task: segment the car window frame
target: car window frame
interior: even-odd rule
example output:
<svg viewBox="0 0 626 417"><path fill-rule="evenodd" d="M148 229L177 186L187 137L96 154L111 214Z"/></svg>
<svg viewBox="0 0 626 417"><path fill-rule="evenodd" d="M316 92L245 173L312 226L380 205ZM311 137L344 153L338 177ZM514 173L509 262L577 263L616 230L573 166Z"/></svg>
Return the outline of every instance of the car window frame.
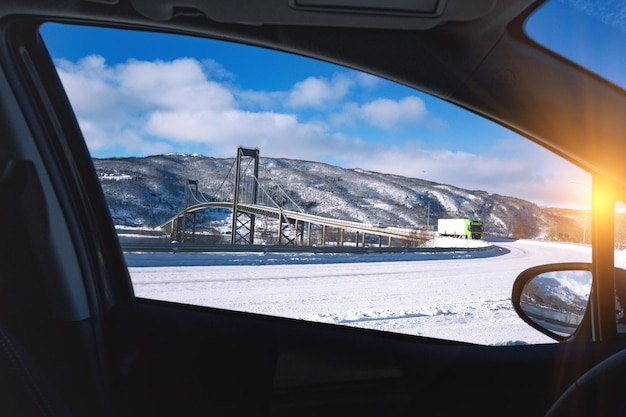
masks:
<svg viewBox="0 0 626 417"><path fill-rule="evenodd" d="M106 300L103 305L110 306L116 303L115 299L122 300L122 302L129 302L130 300L134 300L134 294L132 288L132 284L128 275L127 268L121 267L124 263L122 259L122 262L112 262L119 267L117 273L113 274L116 277L114 278L109 274L104 273L109 276L100 281L99 288L100 288L99 292L104 295L93 296L94 300L96 298L103 300ZM70 111L65 117L69 115L73 115L69 102L57 75L56 80L52 84L56 84L56 90L52 90L53 92L52 96L62 97L65 102L63 106L65 111ZM73 116L73 127L78 131L73 131L70 135L65 135L73 138L73 143L76 144L78 140L83 140L83 145L84 149L81 150L79 157L80 159L84 158L85 153L89 154L84 145L84 141L80 129L77 128L77 124ZM609 309L605 307L603 316L604 320L601 320L596 323L599 329L606 328L604 332L605 335L610 335L614 333L610 329L611 326L615 327L615 323L611 321L611 323L606 320L606 312ZM87 173L89 166L82 166L81 176L86 176L87 180L80 180L90 182L91 184L98 183L96 175L88 174ZM105 233L104 239L107 241L107 247L112 248L113 241L117 242L117 237L114 232L112 237L109 233ZM57 21L53 19L36 20L40 24L47 22L54 22L68 24L66 23L75 24L85 24L85 22L73 22L65 20L61 21ZM48 61L48 69L54 68L51 59L44 47L38 52L44 53L45 57L43 56L38 57L39 59L44 58ZM110 259L115 259L121 252L119 244L115 244L113 252L120 251L117 253L110 253ZM100 225L104 228L99 230L103 230L108 228L110 233L112 224L110 221L108 223L105 218L104 224ZM489 116L476 111L474 111L482 117L492 120ZM261 42L257 45L253 42L249 42L252 45L268 48ZM107 26L112 28L127 29L129 27L122 26ZM603 269L602 268L595 274L603 274L603 271L608 271L608 267ZM159 33L169 33L161 28L154 30ZM100 265L98 269L103 273L107 269ZM100 201L105 200L103 195L101 195L98 200ZM438 97L437 95L427 91L426 93L433 95L434 97ZM599 300L598 300L599 306L606 306ZM192 32L186 35L198 36ZM293 51L284 50L288 53L293 53ZM55 112L58 111L59 107L55 107ZM116 287L116 290L112 290L112 287ZM118 296L112 296L115 292ZM97 248L92 251L98 252ZM111 283L107 280L112 278ZM510 126L503 126L510 129ZM72 160L77 160L73 156ZM613 336L608 336L610 340ZM239 40L234 40L235 42L239 42ZM598 245L592 245L594 248ZM114 227L111 229L115 232ZM312 56L312 58L320 58ZM602 262L603 266L606 262ZM605 289L602 293L606 293ZM53 72L56 76L56 71ZM46 76L51 76L51 73ZM88 205L93 206L93 203ZM96 25L98 24L92 23L92 24ZM344 63L339 65L345 65ZM38 70L42 72L42 69ZM91 181L94 179L95 177L95 181ZM604 336L602 339L606 339Z"/></svg>

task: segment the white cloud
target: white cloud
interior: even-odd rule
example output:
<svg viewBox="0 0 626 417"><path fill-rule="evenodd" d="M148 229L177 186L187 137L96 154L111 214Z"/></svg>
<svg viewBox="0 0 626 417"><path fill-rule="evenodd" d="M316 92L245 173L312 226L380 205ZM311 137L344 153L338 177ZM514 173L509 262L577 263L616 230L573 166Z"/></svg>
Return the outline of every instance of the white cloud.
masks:
<svg viewBox="0 0 626 417"><path fill-rule="evenodd" d="M292 90L288 93L287 104L289 107L300 108L317 108L334 104L345 97L354 82L351 78L344 76L340 74L336 74L333 78L329 80L325 78L317 77L309 77L303 81L297 83Z"/></svg>
<svg viewBox="0 0 626 417"><path fill-rule="evenodd" d="M355 128L364 124L370 127L387 131L401 130L407 127L414 127L419 125L423 125L434 131L444 131L446 124L444 121L429 116L426 105L422 99L414 96L408 96L398 100L394 100L386 98L382 98L371 101L361 105L355 102L345 103L339 112L334 113L329 116L330 121L336 126L340 127Z"/></svg>
<svg viewBox="0 0 626 417"><path fill-rule="evenodd" d="M555 205L558 199L581 200L573 193L565 197L564 190L581 190L572 186L571 181L585 179L585 174L579 169L526 140L501 141L480 154L427 147L416 141L399 144L393 134L388 133L389 142L382 134L377 145L333 130L330 126L370 126L390 132L409 126L445 126L446 122L430 115L423 100L415 96L407 96L398 100L379 98L362 104L348 99L351 88L358 83L374 86L375 82L368 77L336 75L330 78L310 77L286 91L237 90L210 78L212 71L229 76L219 65L207 65L191 58L149 62L132 60L110 67L102 57L93 55L73 63L62 59L57 62L59 73L74 107L89 148L99 154L122 156L130 154L140 156L188 149L216 157L232 157L237 146L258 147L265 156L338 162L345 166L426 179L446 184L524 198L540 204ZM300 113L280 112L286 107L308 110L315 109L318 122L303 120Z"/></svg>
<svg viewBox="0 0 626 417"><path fill-rule="evenodd" d="M356 78L357 82L360 86L372 89L376 87L381 84L382 80L380 77L374 76L366 73L360 72L356 72Z"/></svg>
<svg viewBox="0 0 626 417"><path fill-rule="evenodd" d="M417 124L424 120L427 113L425 103L418 97L409 96L399 101L384 98L375 100L362 106L360 110L363 118L368 121L371 125L388 130L392 129L400 125L411 124Z"/></svg>
<svg viewBox="0 0 626 417"><path fill-rule="evenodd" d="M235 78L234 74L226 69L222 64L212 59L207 58L202 60L202 65L205 71L210 78L215 79L219 79L230 80Z"/></svg>
<svg viewBox="0 0 626 417"><path fill-rule="evenodd" d="M60 77L69 95L74 108L84 115L101 118L108 120L115 120L124 115L119 110L123 107L118 93L110 86L115 84L115 72L106 66L104 57L94 55L83 58L75 64L66 60L59 60L57 68Z"/></svg>
<svg viewBox="0 0 626 417"><path fill-rule="evenodd" d="M272 111L283 107L282 104L287 96L286 92L270 91L246 90L234 90L233 93L242 107L263 109Z"/></svg>
<svg viewBox="0 0 626 417"><path fill-rule="evenodd" d="M182 112L178 111L166 112L155 112L151 114L146 127L149 132L154 135L175 140L196 142L223 143L231 144L253 139L260 139L275 140L279 142L288 138L295 140L309 137L313 134L324 134L310 125L300 124L293 115L266 112L258 113L229 109L222 112L207 111L199 112Z"/></svg>
<svg viewBox="0 0 626 417"><path fill-rule="evenodd" d="M472 190L479 190L526 199L540 205L549 206L584 206L588 197L588 189L574 186L571 181L589 182L589 175L579 168L546 150L524 139L498 141L492 149L480 154L442 149L429 149L419 142L410 142L389 148L367 145L360 149L353 148L350 153L343 154L345 163L350 166L380 172L392 173L409 177L425 179L444 184L449 184ZM501 155L503 145L510 151L510 155Z"/></svg>
<svg viewBox="0 0 626 417"><path fill-rule="evenodd" d="M173 151L173 147L165 142L145 139L136 131L131 129L107 129L88 120L80 119L78 121L85 138L88 138L89 148L92 153L101 151L105 151L113 147L117 147L124 150L124 154L139 155L148 155L165 153Z"/></svg>
<svg viewBox="0 0 626 417"><path fill-rule="evenodd" d="M193 111L206 108L219 110L233 107L235 103L232 94L218 83L208 80L201 65L197 60L189 58L183 58L168 62L158 61L153 62L131 61L117 68L120 82L119 88L127 94L133 95L135 99L144 103L148 106Z"/></svg>
<svg viewBox="0 0 626 417"><path fill-rule="evenodd" d="M59 72L78 117L84 135L92 152L106 155L112 151L136 155L145 155L187 149L194 146L215 157L230 157L238 145L248 145L263 148L266 154L297 158L305 154L314 159L327 154L335 145L346 140L340 135L330 132L323 122L301 122L295 114L270 111L248 111L238 107L242 105L257 107L282 107L280 102L304 92L318 99L340 100L353 81L341 74L320 82L330 90L322 88L317 94L313 93L315 83L306 80L287 92L237 91L232 92L224 85L209 79L201 62L190 58L151 62L132 60L110 67L102 57L90 56L73 63L61 60L57 62Z"/></svg>

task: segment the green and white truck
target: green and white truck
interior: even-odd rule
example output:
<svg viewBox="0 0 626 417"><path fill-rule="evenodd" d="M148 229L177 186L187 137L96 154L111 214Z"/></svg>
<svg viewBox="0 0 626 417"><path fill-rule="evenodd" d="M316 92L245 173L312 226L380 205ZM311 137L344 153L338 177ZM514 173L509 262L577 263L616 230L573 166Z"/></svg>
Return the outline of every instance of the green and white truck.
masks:
<svg viewBox="0 0 626 417"><path fill-rule="evenodd" d="M468 239L482 239L483 231L483 223L479 220L464 218L460 218L456 219L438 219L438 226L437 231L440 236L444 236Z"/></svg>

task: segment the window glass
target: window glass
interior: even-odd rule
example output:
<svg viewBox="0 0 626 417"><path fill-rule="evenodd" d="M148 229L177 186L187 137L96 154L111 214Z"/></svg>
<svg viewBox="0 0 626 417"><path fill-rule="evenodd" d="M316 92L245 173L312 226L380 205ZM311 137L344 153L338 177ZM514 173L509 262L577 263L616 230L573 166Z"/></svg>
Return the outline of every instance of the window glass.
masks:
<svg viewBox="0 0 626 417"><path fill-rule="evenodd" d="M626 44L626 22L623 18L626 14L626 3L624 4L609 0L552 0L547 2L534 13L528 20L526 24L526 31L529 36L552 51L557 53L572 61L577 63L623 88L626 87L626 75L623 70L626 63L626 54L616 52L623 51Z"/></svg>
<svg viewBox="0 0 626 417"><path fill-rule="evenodd" d="M530 17L526 24L526 32L533 39L547 48L584 67L622 88L626 87L626 78L623 69L626 64L626 55L622 52L626 43L626 24L623 17L626 13L626 3L619 6L615 1L595 0L552 0L547 2ZM619 268L626 268L626 206L622 203L617 203L615 214L615 265ZM619 333L626 333L626 316L623 311L626 306L626 276L618 272L616 276L616 305Z"/></svg>
<svg viewBox="0 0 626 417"><path fill-rule="evenodd" d="M584 171L512 132L464 110L414 90L354 70L275 51L227 42L142 32L48 24L41 30L87 142L124 250L136 295L141 297L384 331L494 345L553 342L517 317L511 304L511 289L516 276L526 268L543 263L590 260L588 204L590 178Z"/></svg>

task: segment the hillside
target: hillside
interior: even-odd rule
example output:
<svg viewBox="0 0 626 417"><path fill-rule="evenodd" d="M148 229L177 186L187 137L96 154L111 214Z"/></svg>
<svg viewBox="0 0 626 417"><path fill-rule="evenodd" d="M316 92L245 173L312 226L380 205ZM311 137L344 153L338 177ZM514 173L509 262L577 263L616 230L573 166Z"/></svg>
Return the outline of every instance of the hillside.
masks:
<svg viewBox="0 0 626 417"><path fill-rule="evenodd" d="M259 175L259 200L269 205L269 196L284 208L302 210L308 213L355 221L388 226L414 228L436 228L438 218L468 217L483 220L486 234L500 237L523 238L581 242L586 231L583 227L584 214L572 210L546 209L524 200L480 190L469 190L419 179L354 169L346 169L322 163L286 159L260 158ZM196 155L169 154L137 158L94 159L94 163L102 184L115 224L119 226L155 228L183 209L186 180L196 180L201 198L232 199L234 158L215 158ZM222 209L204 213L200 221L212 227L230 222L231 210Z"/></svg>

